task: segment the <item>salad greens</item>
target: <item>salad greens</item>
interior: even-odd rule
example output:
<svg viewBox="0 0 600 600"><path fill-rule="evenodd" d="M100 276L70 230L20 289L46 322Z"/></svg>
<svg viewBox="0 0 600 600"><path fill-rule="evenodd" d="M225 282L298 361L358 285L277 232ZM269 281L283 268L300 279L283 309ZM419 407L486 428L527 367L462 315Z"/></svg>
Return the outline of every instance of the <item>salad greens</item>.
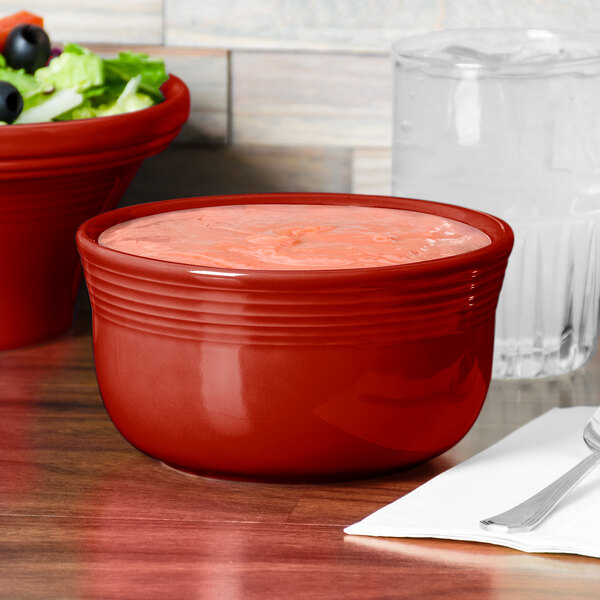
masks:
<svg viewBox="0 0 600 600"><path fill-rule="evenodd" d="M67 44L59 55L51 59L47 65L38 69L31 76L23 69L15 70L7 66L4 59L0 54L0 81L7 81L18 89L23 99L23 111L14 123L29 123L54 120L58 121L120 114L148 107L163 100L163 96L160 87L168 78L163 61L152 59L147 55L121 51L117 58L105 59L78 44Z"/></svg>

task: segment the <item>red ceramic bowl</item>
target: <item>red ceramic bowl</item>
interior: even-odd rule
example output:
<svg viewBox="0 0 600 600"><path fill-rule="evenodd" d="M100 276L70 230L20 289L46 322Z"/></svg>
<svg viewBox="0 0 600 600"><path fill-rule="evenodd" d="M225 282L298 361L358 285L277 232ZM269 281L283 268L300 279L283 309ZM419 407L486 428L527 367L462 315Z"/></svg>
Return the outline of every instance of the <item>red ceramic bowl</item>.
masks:
<svg viewBox="0 0 600 600"><path fill-rule="evenodd" d="M72 322L75 298L80 278L80 266L74 237L78 225L92 216L116 206L143 160L164 150L177 134L188 116L190 103L188 88L179 78L172 76L163 86L165 100L158 105L129 114L67 122L15 125L0 127L0 258L2 277L0 299L0 350L29 345L57 335L68 329Z"/></svg>
<svg viewBox="0 0 600 600"><path fill-rule="evenodd" d="M268 194L181 199L123 208L94 217L79 228L77 238L93 310L94 350L99 387L108 413L124 437L138 449L173 466L196 473L273 480L336 479L369 475L412 465L442 453L459 441L474 423L486 395L491 374L495 311L513 236L507 224L495 217L459 207L408 199L340 194ZM321 271L242 271L185 265L129 255L98 245L98 237L108 227L140 216L195 207L252 203L348 204L417 210L466 222L489 234L491 245L461 255L401 266Z"/></svg>

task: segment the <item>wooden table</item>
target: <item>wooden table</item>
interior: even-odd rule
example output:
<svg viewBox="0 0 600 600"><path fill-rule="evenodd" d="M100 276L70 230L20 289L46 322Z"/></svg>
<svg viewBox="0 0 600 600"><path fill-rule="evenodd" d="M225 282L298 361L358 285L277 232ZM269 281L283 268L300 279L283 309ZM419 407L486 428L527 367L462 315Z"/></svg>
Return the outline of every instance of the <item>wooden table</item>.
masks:
<svg viewBox="0 0 600 600"><path fill-rule="evenodd" d="M490 545L451 541L379 539L343 535L343 527L367 515L484 448L551 407L597 403L600 396L600 357L573 376L538 382L493 382L482 414L468 436L450 452L420 467L388 477L325 485L281 485L215 480L183 475L138 452L119 435L104 411L94 375L89 309L83 306L72 331L63 338L31 348L0 353L0 599L224 599L345 599L421 598L508 599L600 599L600 560L564 555L532 555Z"/></svg>

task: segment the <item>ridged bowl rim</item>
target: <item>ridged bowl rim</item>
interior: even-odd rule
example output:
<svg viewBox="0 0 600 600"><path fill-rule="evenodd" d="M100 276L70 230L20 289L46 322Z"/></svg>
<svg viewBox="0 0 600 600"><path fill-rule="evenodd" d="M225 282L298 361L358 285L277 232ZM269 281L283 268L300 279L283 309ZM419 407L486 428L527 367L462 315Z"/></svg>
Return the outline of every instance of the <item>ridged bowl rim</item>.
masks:
<svg viewBox="0 0 600 600"><path fill-rule="evenodd" d="M190 111L190 94L187 85L177 76L170 74L168 79L161 88L165 100L150 107L124 114L78 120L9 125L0 128L0 164L5 161L12 163L17 160L45 160L59 157L120 148L131 146L156 138L182 125Z"/></svg>
<svg viewBox="0 0 600 600"><path fill-rule="evenodd" d="M433 277L485 266L501 265L510 253L514 242L514 233L505 221L492 215L464 207L418 199L374 195L301 192L297 193L274 193L225 195L192 197L160 201L118 208L93 217L80 225L76 235L81 254L84 259L92 258L110 262L126 270L169 274L170 278L180 276L186 279L191 275L213 278L243 278L246 284L272 282L286 282L293 283L317 279L342 281L396 278ZM101 246L98 242L99 235L110 227L139 217L178 210L208 206L255 204L314 204L367 206L402 209L436 215L453 219L478 228L490 237L492 243L481 248L448 257L407 264L364 268L316 270L252 270L202 266L164 261L159 259L136 256Z"/></svg>

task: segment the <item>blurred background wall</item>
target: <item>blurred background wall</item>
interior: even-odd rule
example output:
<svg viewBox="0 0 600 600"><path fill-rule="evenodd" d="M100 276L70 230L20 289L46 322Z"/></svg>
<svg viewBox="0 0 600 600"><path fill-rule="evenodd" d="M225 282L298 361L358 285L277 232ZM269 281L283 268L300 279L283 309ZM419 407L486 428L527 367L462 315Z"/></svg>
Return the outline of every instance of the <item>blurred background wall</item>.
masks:
<svg viewBox="0 0 600 600"><path fill-rule="evenodd" d="M43 16L51 39L56 43L78 42L109 55L128 48L164 58L169 71L185 80L192 92L192 116L178 139L168 151L145 162L121 204L197 195L276 191L300 191L389 193L391 126L391 63L388 51L393 40L411 33L447 28L486 26L522 26L588 30L600 30L600 0L101 0L30 0L25 4L0 0L0 16L25 9Z"/></svg>

